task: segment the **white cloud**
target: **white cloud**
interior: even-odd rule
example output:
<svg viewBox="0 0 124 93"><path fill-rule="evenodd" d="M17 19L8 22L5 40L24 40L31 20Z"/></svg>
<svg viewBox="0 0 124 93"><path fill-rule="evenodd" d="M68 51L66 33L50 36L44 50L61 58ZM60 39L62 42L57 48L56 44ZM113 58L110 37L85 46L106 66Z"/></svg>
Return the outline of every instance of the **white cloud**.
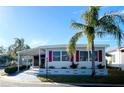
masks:
<svg viewBox="0 0 124 93"><path fill-rule="evenodd" d="M43 45L44 45L48 44L48 40L44 40L40 39L42 40L37 39L33 39L29 45L33 48L36 47Z"/></svg>
<svg viewBox="0 0 124 93"><path fill-rule="evenodd" d="M106 14L109 15L120 15L124 14L124 10L119 10L121 11L114 11Z"/></svg>

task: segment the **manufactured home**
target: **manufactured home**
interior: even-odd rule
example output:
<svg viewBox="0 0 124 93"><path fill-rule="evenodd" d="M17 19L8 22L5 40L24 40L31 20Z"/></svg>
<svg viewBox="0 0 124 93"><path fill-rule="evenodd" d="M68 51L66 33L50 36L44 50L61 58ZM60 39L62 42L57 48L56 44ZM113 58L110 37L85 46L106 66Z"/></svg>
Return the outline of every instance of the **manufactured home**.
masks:
<svg viewBox="0 0 124 93"><path fill-rule="evenodd" d="M44 74L59 75L91 75L92 71L91 53L87 48L87 45L77 44L75 54L71 57L70 58L67 52L67 46L69 45L55 45L41 46L36 48L19 51L18 52L18 66L24 64L31 64L32 66L32 68L38 68L39 70L39 74ZM101 75L107 75L107 72L105 58L105 50L108 46L109 45L101 44L96 44L95 47L95 58L94 56L95 62L96 74ZM104 67L105 68L101 68L103 69L98 68L98 65L103 65ZM74 64L78 67L74 68L71 68L72 64ZM18 69L19 71L19 68Z"/></svg>

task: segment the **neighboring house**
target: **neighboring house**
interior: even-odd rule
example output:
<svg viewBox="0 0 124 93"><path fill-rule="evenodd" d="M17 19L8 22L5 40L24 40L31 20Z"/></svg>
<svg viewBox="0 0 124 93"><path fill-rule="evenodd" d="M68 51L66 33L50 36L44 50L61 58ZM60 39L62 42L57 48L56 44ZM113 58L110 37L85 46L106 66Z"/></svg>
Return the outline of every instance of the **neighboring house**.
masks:
<svg viewBox="0 0 124 93"><path fill-rule="evenodd" d="M70 58L68 55L67 50L67 46L69 45L53 45L43 46L31 49L29 49L21 51L18 52L18 65L22 64L23 63L30 64L28 63L29 57L32 61L32 66L33 68L38 67L40 68L39 73L40 74L47 74L45 73L51 74L74 75L91 75L92 71L91 53L88 51L87 46L88 45L80 45L80 44L76 46L76 50L75 55L74 55ZM107 75L107 72L105 58L105 48L109 46L108 45L100 44L96 45L95 46L95 60L96 70L96 74L103 75ZM73 69L70 67L72 64L73 63L78 65L76 69ZM98 69L98 67L96 67L100 64L104 66L104 69ZM25 62L23 61L22 63L22 58L23 56L23 60L25 60ZM26 60L26 58L28 55L28 60ZM25 59L24 58L25 55Z"/></svg>
<svg viewBox="0 0 124 93"><path fill-rule="evenodd" d="M107 52L107 54L111 55L109 56L107 56L106 59L108 63L109 66L117 67L121 67L122 70L124 70L124 47L120 47L120 48L113 49Z"/></svg>

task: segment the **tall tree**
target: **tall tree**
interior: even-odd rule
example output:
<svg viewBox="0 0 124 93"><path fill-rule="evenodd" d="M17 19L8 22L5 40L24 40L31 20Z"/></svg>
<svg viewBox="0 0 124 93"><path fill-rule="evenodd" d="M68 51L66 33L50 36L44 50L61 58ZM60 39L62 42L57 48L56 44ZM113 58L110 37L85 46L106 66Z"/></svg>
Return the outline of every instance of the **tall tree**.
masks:
<svg viewBox="0 0 124 93"><path fill-rule="evenodd" d="M8 53L12 58L16 59L16 52L19 51L26 49L29 49L30 47L30 46L24 43L24 39L23 38L19 39L21 38L15 38L15 40L14 44L10 45L8 49Z"/></svg>
<svg viewBox="0 0 124 93"><path fill-rule="evenodd" d="M90 6L86 12L85 10L85 13L81 16L84 21L84 23L72 22L71 26L76 29L80 31L78 32L73 36L72 37L70 40L68 47L68 51L71 57L75 52L76 50L76 43L79 39L80 38L84 36L86 36L86 37L88 41L88 48L91 52L92 69L92 75L94 78L95 74L95 69L94 48L94 41L96 36L100 37L101 38L107 35L111 35L112 36L116 39L117 39L118 42L117 43L120 47L121 43L121 42L123 38L123 34L122 30L120 26L121 25L123 24L124 26L124 15L116 12L115 14L115 11L105 13L103 16L99 16L99 12L101 7L97 6Z"/></svg>
<svg viewBox="0 0 124 93"><path fill-rule="evenodd" d="M4 46L0 46L0 53L1 55L6 53L6 48L5 50Z"/></svg>

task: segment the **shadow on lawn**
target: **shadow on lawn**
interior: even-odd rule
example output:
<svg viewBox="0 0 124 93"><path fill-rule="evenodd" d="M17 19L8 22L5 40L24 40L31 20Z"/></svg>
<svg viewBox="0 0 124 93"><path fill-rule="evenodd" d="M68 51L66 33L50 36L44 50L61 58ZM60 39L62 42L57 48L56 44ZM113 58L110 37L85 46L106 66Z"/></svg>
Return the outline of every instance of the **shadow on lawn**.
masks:
<svg viewBox="0 0 124 93"><path fill-rule="evenodd" d="M72 76L68 75L69 76L65 75L67 76L63 75L48 75L47 77L45 76L38 76L39 79L43 82L53 82L67 84L79 86L82 86L82 84L86 86L87 86L88 82L89 84L94 83L94 84L97 83L101 83L99 82L98 82L97 78L98 79L107 78L105 77L98 77L98 76L93 78L90 76L78 76L72 75L74 76L70 75ZM96 81L97 79L97 82Z"/></svg>
<svg viewBox="0 0 124 93"><path fill-rule="evenodd" d="M55 75L48 75L47 78L44 74L44 76L38 76L39 79L43 82L55 82L59 83L68 84L75 85L76 83L76 86L86 86L91 87L89 86L94 87L112 87L110 86L116 87L120 86L124 87L124 71L113 70L109 70L109 75L105 77L98 77L98 76L93 78L90 76L71 76Z"/></svg>

